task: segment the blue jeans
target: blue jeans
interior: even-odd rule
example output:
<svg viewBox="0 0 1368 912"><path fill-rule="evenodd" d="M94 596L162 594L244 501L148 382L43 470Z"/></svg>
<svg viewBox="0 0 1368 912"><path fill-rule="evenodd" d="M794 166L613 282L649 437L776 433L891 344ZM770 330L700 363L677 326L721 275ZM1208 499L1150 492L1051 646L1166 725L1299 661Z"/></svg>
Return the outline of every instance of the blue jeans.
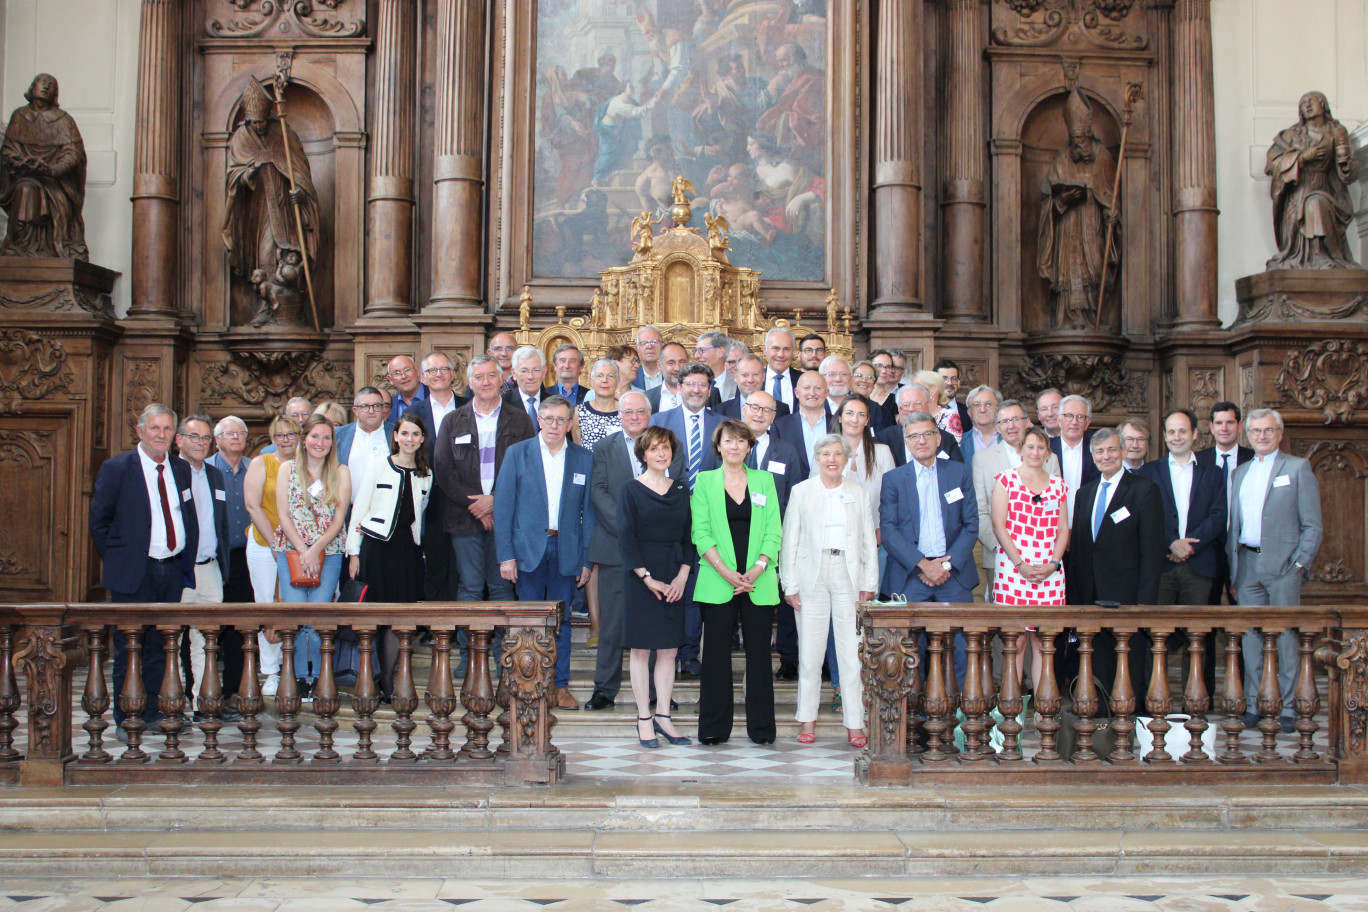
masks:
<svg viewBox="0 0 1368 912"><path fill-rule="evenodd" d="M451 535L450 540L458 578L456 600L464 602L486 601L485 592L487 587L489 601L513 601L517 598L514 585L500 577L493 532L483 532L471 535ZM459 679L464 676L468 660L468 633L463 629L457 632L457 641L460 651L460 659L453 673ZM490 660L495 686L499 680L502 648L502 629L496 631L491 650Z"/></svg>
<svg viewBox="0 0 1368 912"><path fill-rule="evenodd" d="M281 602L328 603L334 601L343 563L343 555L336 554L325 555L322 563L319 586L312 588L300 589L291 585L288 564L284 552L279 552L277 556ZM312 683L317 677L321 663L321 641L311 625L303 625L296 637L295 668L296 677Z"/></svg>
<svg viewBox="0 0 1368 912"><path fill-rule="evenodd" d="M546 550L539 565L531 571L519 569L516 587L516 596L519 601L562 601L564 605L558 638L554 674L556 688L567 687L569 682L571 641L570 605L576 591L576 577L562 575L559 570L559 558L558 537L550 536L547 540Z"/></svg>

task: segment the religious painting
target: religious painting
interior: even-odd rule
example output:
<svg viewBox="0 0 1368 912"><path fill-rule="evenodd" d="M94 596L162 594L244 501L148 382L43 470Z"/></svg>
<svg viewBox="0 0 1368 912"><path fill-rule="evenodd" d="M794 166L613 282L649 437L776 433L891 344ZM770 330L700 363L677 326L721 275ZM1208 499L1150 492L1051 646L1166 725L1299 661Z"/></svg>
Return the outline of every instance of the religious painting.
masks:
<svg viewBox="0 0 1368 912"><path fill-rule="evenodd" d="M671 179L682 173L697 190L690 226L702 227L704 215L725 216L731 230L731 262L761 271L767 281L825 281L828 192L828 0L538 0L536 18L532 242L532 274L540 278L598 278L600 270L625 264L632 254L627 241L632 220L645 211L670 225Z"/></svg>

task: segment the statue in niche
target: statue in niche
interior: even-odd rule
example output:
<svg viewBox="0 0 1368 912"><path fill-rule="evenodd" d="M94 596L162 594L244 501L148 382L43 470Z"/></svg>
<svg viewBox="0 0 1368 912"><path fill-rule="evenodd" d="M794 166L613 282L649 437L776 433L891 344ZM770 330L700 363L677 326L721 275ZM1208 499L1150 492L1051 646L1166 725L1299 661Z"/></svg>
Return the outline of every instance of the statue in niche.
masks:
<svg viewBox="0 0 1368 912"><path fill-rule="evenodd" d="M1266 269L1358 269L1348 249L1346 234L1354 212L1348 188L1358 177L1359 165L1351 147L1347 130L1333 117L1325 94L1313 90L1300 98L1298 124L1279 132L1268 152L1265 172L1272 180L1273 218L1278 255L1267 262Z"/></svg>
<svg viewBox="0 0 1368 912"><path fill-rule="evenodd" d="M273 102L257 79L250 79L241 104L245 118L232 134L228 144L226 219L222 234L233 273L249 278L261 302L249 325L258 328L272 323L287 326L306 325L304 302L303 257L314 263L317 255L319 217L318 196L312 180L310 167L297 133L272 115ZM303 239L298 238L296 210L303 225ZM291 191L291 170L296 189Z"/></svg>
<svg viewBox="0 0 1368 912"><path fill-rule="evenodd" d="M12 112L0 151L0 203L9 218L7 232L0 246L0 255L11 256L68 258L87 262L90 256L85 242L83 216L87 160L82 138L74 120L58 106L58 81L49 74L37 74L25 94L28 104Z"/></svg>
<svg viewBox="0 0 1368 912"><path fill-rule="evenodd" d="M1120 264L1119 226L1115 233L1109 262L1103 264L1107 225L1118 218L1112 190L1116 167L1111 154L1093 133L1091 105L1076 87L1071 90L1063 110L1068 134L1068 144L1057 152L1041 187L1042 199L1038 239L1038 273L1049 284L1049 316L1051 329L1088 329L1094 325L1101 283L1113 281Z"/></svg>

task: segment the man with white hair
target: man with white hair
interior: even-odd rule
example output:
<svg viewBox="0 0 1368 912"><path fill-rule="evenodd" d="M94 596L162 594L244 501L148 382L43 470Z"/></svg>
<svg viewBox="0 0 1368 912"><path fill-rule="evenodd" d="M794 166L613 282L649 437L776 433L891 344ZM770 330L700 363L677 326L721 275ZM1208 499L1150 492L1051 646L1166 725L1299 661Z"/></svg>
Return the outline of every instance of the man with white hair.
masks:
<svg viewBox="0 0 1368 912"><path fill-rule="evenodd" d="M986 385L980 385L971 390L966 398L966 407L968 411L970 423L966 427L960 443L964 461L972 469L973 455L999 442L1001 437L996 428L995 419L996 411L1001 399L1000 394L994 389Z"/></svg>
<svg viewBox="0 0 1368 912"><path fill-rule="evenodd" d="M931 404L931 393L928 387L920 383L913 383L898 389L896 396L898 408L896 423L876 434L876 440L888 446L894 458L895 466L900 467L914 459L911 448L905 439L903 425L909 415L915 412L936 413ZM938 458L965 463L960 446L951 433L942 429L936 454Z"/></svg>
<svg viewBox="0 0 1368 912"><path fill-rule="evenodd" d="M514 387L505 391L503 397L505 402L518 408L529 416L535 430L539 428L538 415L541 403L552 392L543 387L543 380L546 370L546 359L540 348L532 345L525 345L516 350L511 359L511 375L514 381Z"/></svg>
<svg viewBox="0 0 1368 912"><path fill-rule="evenodd" d="M427 397L418 401L408 411L421 421L426 431L427 452L429 465L434 465L437 433L446 417L468 401L469 397L456 394L453 389L456 379L455 366L451 358L443 352L435 351L425 357L421 364L423 378L428 391ZM432 496L424 513L422 539L425 575L424 592L426 600L434 601L455 599L457 584L456 568L451 549L450 538L446 532L444 515L445 497Z"/></svg>
<svg viewBox="0 0 1368 912"><path fill-rule="evenodd" d="M790 413L797 409L794 389L803 371L792 366L794 355L794 337L792 332L784 328L773 328L766 333L764 344L764 357L766 364L766 371L762 387L779 403L783 403Z"/></svg>
<svg viewBox="0 0 1368 912"><path fill-rule="evenodd" d="M1051 451L1059 460L1062 475L1067 485L1067 508L1069 517L1072 522L1075 497L1081 488L1098 477L1098 470L1094 462L1091 450L1091 441L1094 435L1090 428L1091 418L1091 406L1088 400L1078 395L1069 395L1061 399L1058 408L1059 436L1050 438Z"/></svg>
<svg viewBox="0 0 1368 912"><path fill-rule="evenodd" d="M695 360L708 366L713 374L713 383L717 396L714 402L709 403L713 408L721 402L734 397L736 393L735 381L726 368L726 356L732 340L720 331L709 331L699 336L693 355Z"/></svg>
<svg viewBox="0 0 1368 912"><path fill-rule="evenodd" d="M850 392L851 370L849 362L845 359L836 355L830 355L822 361L818 371L825 381L827 386L828 407L833 414L838 413L841 403Z"/></svg>
<svg viewBox="0 0 1368 912"><path fill-rule="evenodd" d="M230 603L253 603L254 598L247 561L247 537L251 523L245 504L245 481L250 460L245 457L249 433L246 423L237 416L230 415L221 419L214 427L214 438L217 451L208 463L222 474L227 523L228 563L224 576L222 601ZM238 692L243 661L241 632L224 626L220 636L220 654L224 663L223 693L225 700ZM293 399L287 402L287 409L297 401Z"/></svg>
<svg viewBox="0 0 1368 912"><path fill-rule="evenodd" d="M638 328L635 339L639 362L639 370L631 385L635 388L644 391L660 386L664 381L664 374L660 362L663 343L663 336L659 329L652 324Z"/></svg>

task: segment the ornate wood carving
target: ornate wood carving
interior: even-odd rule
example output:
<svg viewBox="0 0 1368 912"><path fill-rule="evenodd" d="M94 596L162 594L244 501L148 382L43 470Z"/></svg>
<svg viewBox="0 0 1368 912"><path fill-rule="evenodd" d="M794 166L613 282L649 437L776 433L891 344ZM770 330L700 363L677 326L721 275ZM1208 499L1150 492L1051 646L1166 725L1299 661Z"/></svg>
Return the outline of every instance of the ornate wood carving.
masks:
<svg viewBox="0 0 1368 912"><path fill-rule="evenodd" d="M1048 354L1032 356L1025 366L1009 369L1004 372L1003 385L1004 395L1015 398L1027 398L1049 387L1056 387L1068 394L1082 395L1091 402L1094 412L1105 412L1115 406L1131 413L1147 411L1146 381L1141 372L1125 370L1121 357L1106 355L1068 355Z"/></svg>
<svg viewBox="0 0 1368 912"><path fill-rule="evenodd" d="M1309 460L1321 489L1325 533L1320 550L1308 573L1315 588L1338 595L1342 600L1348 591L1345 587L1361 586L1368 577L1368 568L1363 564L1364 543L1368 536L1368 443L1344 440L1317 440L1299 436L1290 447L1291 451Z"/></svg>
<svg viewBox="0 0 1368 912"><path fill-rule="evenodd" d="M501 664L509 685L511 731L505 733L511 759L526 757L538 752L540 745L549 744L551 722L548 698L554 691L554 669L556 645L554 633L546 629L511 627L505 633Z"/></svg>
<svg viewBox="0 0 1368 912"><path fill-rule="evenodd" d="M318 38L340 37L344 38L357 37L366 33L365 4L351 0L210 0L209 15L204 26L206 34L218 38L257 38L272 30L284 35L290 35L297 30L302 36Z"/></svg>
<svg viewBox="0 0 1368 912"><path fill-rule="evenodd" d="M27 759L59 760L71 755L71 685L74 666L81 656L81 649L70 628L33 625L25 628L14 657L15 663L27 677L29 715Z"/></svg>
<svg viewBox="0 0 1368 912"><path fill-rule="evenodd" d="M992 40L998 45L1018 47L1050 47L1063 45L1075 48L1082 44L1097 48L1139 50L1149 47L1149 37L1145 32L1128 28L1126 21L1136 0L1001 0L1020 18L1014 27L996 26L992 32Z"/></svg>
<svg viewBox="0 0 1368 912"><path fill-rule="evenodd" d="M23 330L13 329L0 331L0 413L22 414L25 401L47 399L59 392L69 392L74 381L74 373L68 362L68 354L61 343Z"/></svg>
<svg viewBox="0 0 1368 912"><path fill-rule="evenodd" d="M199 402L205 406L234 405L264 406L271 411L280 410L291 395L304 396L315 402L331 399L342 401L351 397L354 389L351 365L315 352L285 351L250 351L233 350L230 360L205 366L199 391Z"/></svg>
<svg viewBox="0 0 1368 912"><path fill-rule="evenodd" d="M124 419L131 436L136 426L138 416L144 407L153 402L161 399L159 392L162 387L162 363L160 359L129 359L124 362L126 378L125 384Z"/></svg>
<svg viewBox="0 0 1368 912"><path fill-rule="evenodd" d="M1338 303L1317 306L1317 302L1306 302L1300 301L1287 294L1277 294L1250 300L1241 300L1236 324L1255 323L1271 320L1289 322L1327 320L1341 321L1357 318L1355 322L1368 322L1368 296L1358 295Z"/></svg>
<svg viewBox="0 0 1368 912"><path fill-rule="evenodd" d="M1368 370L1365 366L1365 358L1368 354L1368 343L1341 339L1328 339L1322 342L1311 342L1305 349L1289 351L1283 359L1283 367L1275 381L1275 388L1282 393L1285 401L1294 402L1304 408L1321 410L1325 417L1325 425L1352 424L1355 411L1368 399Z"/></svg>
<svg viewBox="0 0 1368 912"><path fill-rule="evenodd" d="M865 700L870 722L868 753L871 758L896 761L905 757L905 727L908 721L907 700L914 690L919 658L916 638L905 636L903 632L885 628L869 629L861 653Z"/></svg>

